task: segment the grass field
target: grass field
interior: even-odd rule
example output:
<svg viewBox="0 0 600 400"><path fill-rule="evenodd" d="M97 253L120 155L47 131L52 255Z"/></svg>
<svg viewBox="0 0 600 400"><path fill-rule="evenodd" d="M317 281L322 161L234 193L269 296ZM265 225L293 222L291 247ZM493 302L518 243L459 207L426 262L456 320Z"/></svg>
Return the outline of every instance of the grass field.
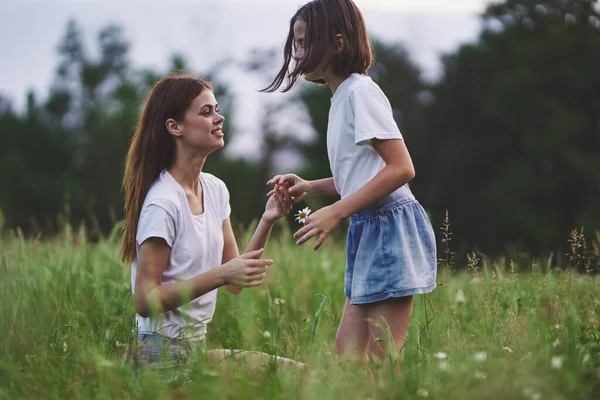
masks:
<svg viewBox="0 0 600 400"><path fill-rule="evenodd" d="M509 260L471 259L463 272L454 272L442 263L438 275L438 287L431 295L415 297L414 313L401 367L403 376L394 376L385 365L359 369L341 368L331 353L343 303L344 244L328 241L318 252L295 246L288 231L270 241L266 256L275 260L264 286L235 296L220 291L215 319L209 326L208 347L258 350L300 360L310 365L307 373L300 376L294 371L265 370L252 377L233 364L224 368L199 362L190 366L191 380L166 383L149 370L137 377L130 366L120 363L124 348L130 341L134 318L129 280L129 267L118 262L119 242L114 235L94 244L86 241L85 233L66 230L62 236L40 242L5 232L0 244L0 399L136 398L141 399L403 399L419 398L468 399L600 399L600 280L598 276L567 273L542 260L516 265Z"/></svg>

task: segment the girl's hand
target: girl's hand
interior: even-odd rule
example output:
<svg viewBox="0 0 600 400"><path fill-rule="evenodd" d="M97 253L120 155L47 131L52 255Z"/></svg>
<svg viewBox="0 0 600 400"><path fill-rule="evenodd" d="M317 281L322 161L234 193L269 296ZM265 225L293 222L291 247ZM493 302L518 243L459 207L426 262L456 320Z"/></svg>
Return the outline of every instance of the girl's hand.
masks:
<svg viewBox="0 0 600 400"><path fill-rule="evenodd" d="M293 204L296 204L303 200L310 192L310 182L303 179L294 174L287 174L283 175L277 175L267 182L267 185L279 185L283 186L287 188L287 192L292 198ZM269 196L275 192L275 188L268 193Z"/></svg>
<svg viewBox="0 0 600 400"><path fill-rule="evenodd" d="M289 213L293 205L293 201L291 197L287 192L287 185L277 185L269 194L269 199L267 203L263 217L268 223L273 224L280 218Z"/></svg>
<svg viewBox="0 0 600 400"><path fill-rule="evenodd" d="M342 219L336 209L334 204L320 209L306 219L305 226L297 231L294 235L294 239L298 239L296 243L299 246L315 235L319 235L317 242L313 248L316 251L323 243L328 235L337 225Z"/></svg>

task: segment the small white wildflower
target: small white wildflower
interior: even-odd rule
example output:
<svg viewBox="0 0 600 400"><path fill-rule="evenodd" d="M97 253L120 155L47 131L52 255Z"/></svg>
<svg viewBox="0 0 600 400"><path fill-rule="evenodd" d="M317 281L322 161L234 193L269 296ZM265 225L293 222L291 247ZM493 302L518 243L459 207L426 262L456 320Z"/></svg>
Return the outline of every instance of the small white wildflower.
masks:
<svg viewBox="0 0 600 400"><path fill-rule="evenodd" d="M510 353L513 353L513 350L507 346L503 346L502 348Z"/></svg>
<svg viewBox="0 0 600 400"><path fill-rule="evenodd" d="M464 293L462 289L458 289L456 293L456 298L455 300L457 304L463 304L467 301L466 300Z"/></svg>
<svg viewBox="0 0 600 400"><path fill-rule="evenodd" d="M310 215L311 211L312 210L308 207L305 207L305 208L301 210L295 215L296 219L299 223L305 224L306 220L306 218Z"/></svg>
<svg viewBox="0 0 600 400"><path fill-rule="evenodd" d="M263 337L266 338L271 338L271 333L268 331L264 331L263 333Z"/></svg>
<svg viewBox="0 0 600 400"><path fill-rule="evenodd" d="M485 380L486 379L486 375L482 372L480 371L476 371L474 375L475 377L476 378L481 380Z"/></svg>
<svg viewBox="0 0 600 400"><path fill-rule="evenodd" d="M440 360L444 360L447 359L448 355L446 354L448 353L442 352L441 351L434 354L433 357Z"/></svg>
<svg viewBox="0 0 600 400"><path fill-rule="evenodd" d="M563 358L559 356L553 356L551 360L551 367L554 369L561 369L563 364Z"/></svg>
<svg viewBox="0 0 600 400"><path fill-rule="evenodd" d="M438 368L442 371L448 371L450 368L450 366L448 362L446 361L440 361L438 365Z"/></svg>
<svg viewBox="0 0 600 400"><path fill-rule="evenodd" d="M559 341L561 340L557 338L553 343L552 346L555 348L559 346L560 346L561 342Z"/></svg>
<svg viewBox="0 0 600 400"><path fill-rule="evenodd" d="M420 388L422 387L418 388L416 392L417 396L424 397L428 397L428 390L425 388Z"/></svg>
<svg viewBox="0 0 600 400"><path fill-rule="evenodd" d="M524 396L531 399L532 400L540 400L541 398L541 394L530 388L526 388L523 392Z"/></svg>
<svg viewBox="0 0 600 400"><path fill-rule="evenodd" d="M478 362L485 362L487 359L487 353L483 351L476 353L474 356L475 361Z"/></svg>
<svg viewBox="0 0 600 400"><path fill-rule="evenodd" d="M555 323L554 328L558 330L559 329L562 327L558 324L556 324Z"/></svg>
<svg viewBox="0 0 600 400"><path fill-rule="evenodd" d="M63 351L66 353L68 350L68 344L65 342L63 342Z"/></svg>
<svg viewBox="0 0 600 400"><path fill-rule="evenodd" d="M278 305L285 304L285 300L284 299L276 298L275 297L274 301L273 301L275 305Z"/></svg>

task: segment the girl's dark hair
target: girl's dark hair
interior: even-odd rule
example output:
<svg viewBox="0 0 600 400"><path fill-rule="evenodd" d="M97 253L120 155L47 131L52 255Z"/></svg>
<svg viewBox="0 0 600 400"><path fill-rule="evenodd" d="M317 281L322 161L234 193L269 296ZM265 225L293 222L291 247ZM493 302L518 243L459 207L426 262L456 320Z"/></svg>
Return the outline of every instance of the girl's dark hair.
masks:
<svg viewBox="0 0 600 400"><path fill-rule="evenodd" d="M366 74L372 63L373 56L364 20L360 11L352 0L313 0L300 8L290 20L289 31L284 47L283 55L284 61L282 67L273 81L267 88L260 90L264 92L273 92L279 89L287 77L287 86L281 91L286 92L293 87L301 75L315 70L320 62L326 54L335 54L336 48L336 35L341 34L344 40L344 46L340 53L335 56L333 63L333 70L336 75L346 76L352 73ZM290 71L290 65L293 59L294 45L294 24L299 19L303 20L306 24L304 41L305 45L304 57L299 61L295 61L294 67Z"/></svg>
<svg viewBox="0 0 600 400"><path fill-rule="evenodd" d="M170 166L175 156L175 139L168 131L166 127L167 119L172 118L178 121L183 121L186 112L193 100L205 90L213 91L212 86L206 81L184 74L173 74L159 81L151 90L140 118L126 158L124 178L122 186L125 196L125 214L121 247L121 260L126 261L133 261L136 256L136 237L138 221L143 203L152 183L159 175L162 170Z"/></svg>

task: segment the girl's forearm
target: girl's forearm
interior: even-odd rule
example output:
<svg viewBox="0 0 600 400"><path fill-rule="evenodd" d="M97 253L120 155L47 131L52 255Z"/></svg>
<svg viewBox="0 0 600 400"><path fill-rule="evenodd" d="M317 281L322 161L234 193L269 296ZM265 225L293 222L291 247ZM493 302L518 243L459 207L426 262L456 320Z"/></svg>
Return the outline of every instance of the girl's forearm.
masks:
<svg viewBox="0 0 600 400"><path fill-rule="evenodd" d="M334 180L331 176L331 178L327 178L318 180L310 181L310 188L309 195L328 196L337 196L339 195L335 187Z"/></svg>
<svg viewBox="0 0 600 400"><path fill-rule="evenodd" d="M335 208L340 219L344 219L370 205L382 199L396 190L405 184L410 182L414 176L414 171L412 170L387 165L372 179L365 185L349 196L337 202L333 206Z"/></svg>

